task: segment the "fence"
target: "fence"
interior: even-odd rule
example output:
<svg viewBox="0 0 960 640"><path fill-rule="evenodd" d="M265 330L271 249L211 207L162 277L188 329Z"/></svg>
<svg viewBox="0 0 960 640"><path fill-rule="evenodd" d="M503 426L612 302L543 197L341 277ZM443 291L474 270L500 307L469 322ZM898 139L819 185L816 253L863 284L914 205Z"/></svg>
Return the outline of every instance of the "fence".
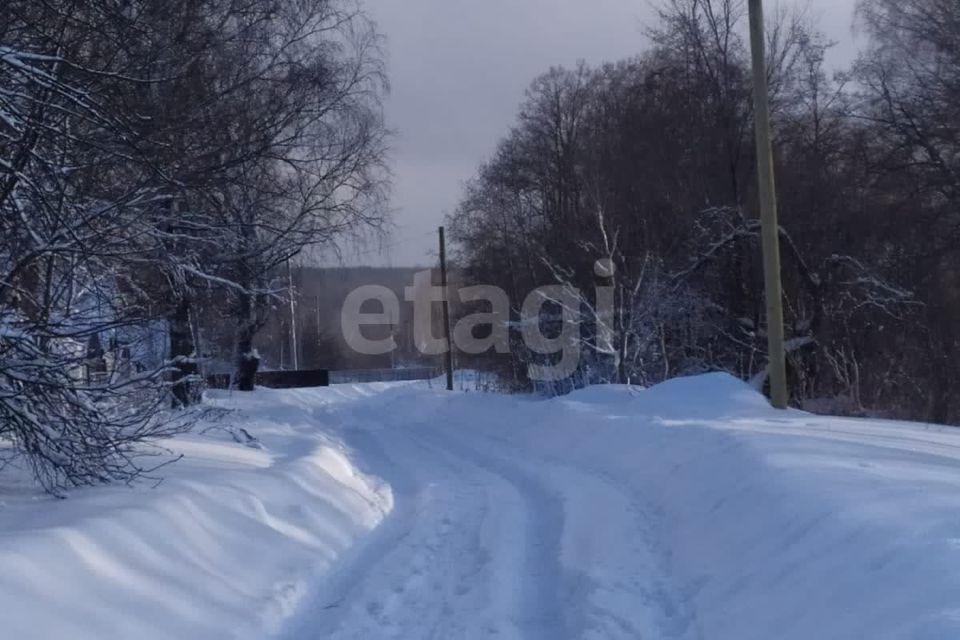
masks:
<svg viewBox="0 0 960 640"><path fill-rule="evenodd" d="M418 368L347 370L336 371L320 370L290 371L262 371L257 373L255 385L262 387L280 389L322 387L337 384L430 380L443 376L443 371L438 368L419 367ZM231 382L231 374L215 374L206 377L208 387L215 389L229 389Z"/></svg>
<svg viewBox="0 0 960 640"><path fill-rule="evenodd" d="M336 384L410 381L423 380L431 380L443 375L443 370L439 368L423 367L416 367L412 368L384 369L330 371L330 384Z"/></svg>
<svg viewBox="0 0 960 640"><path fill-rule="evenodd" d="M300 371L261 371L256 374L255 385L264 387L278 389L321 387L330 386L330 372L326 370L302 370ZM219 389L226 389L230 387L231 379L231 374L215 374L207 377L207 384L210 388Z"/></svg>

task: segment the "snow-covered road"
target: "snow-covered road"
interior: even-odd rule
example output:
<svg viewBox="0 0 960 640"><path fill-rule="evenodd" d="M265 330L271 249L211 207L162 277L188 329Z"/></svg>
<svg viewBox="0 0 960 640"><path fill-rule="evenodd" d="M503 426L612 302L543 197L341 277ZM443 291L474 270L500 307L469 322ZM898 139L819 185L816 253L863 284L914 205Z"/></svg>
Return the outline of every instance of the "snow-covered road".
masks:
<svg viewBox="0 0 960 640"><path fill-rule="evenodd" d="M646 391L599 386L553 400L480 393L447 393L419 384L342 385L327 389L214 395L214 402L234 409L228 421L257 436L262 448L244 447L218 431L184 437L169 445L186 455L161 486L86 490L63 502L46 501L26 489L0 485L0 637L21 640L350 640L615 640L622 639L693 640L954 640L960 636L960 434L951 428L772 411L761 396L728 375L710 375L670 382Z"/></svg>
<svg viewBox="0 0 960 640"><path fill-rule="evenodd" d="M563 638L610 638L668 637L664 627L678 622L661 620L665 612L675 619L677 608L657 580L660 572L647 535L648 521L638 497L611 480L601 469L582 468L521 452L473 427L479 416L459 413L462 403L431 394L417 397L412 407L409 392L391 392L349 410L353 422L342 435L360 458L394 487L395 513L338 569L290 631L290 638L368 639L373 638L431 639L484 638L552 640ZM504 415L500 428L510 429L512 416ZM571 537L567 547L561 539L565 532Z"/></svg>
<svg viewBox="0 0 960 640"><path fill-rule="evenodd" d="M400 638L474 639L487 638L557 639L682 638L956 638L960 630L955 604L960 592L960 523L950 511L960 507L960 439L953 431L914 425L814 417L800 412L776 413L744 385L726 376L709 376L644 391L596 387L553 401L480 394L446 394L407 387L386 388L356 401L329 404L323 422L334 425L365 472L383 477L394 490L394 514L343 561L289 628L286 640Z"/></svg>

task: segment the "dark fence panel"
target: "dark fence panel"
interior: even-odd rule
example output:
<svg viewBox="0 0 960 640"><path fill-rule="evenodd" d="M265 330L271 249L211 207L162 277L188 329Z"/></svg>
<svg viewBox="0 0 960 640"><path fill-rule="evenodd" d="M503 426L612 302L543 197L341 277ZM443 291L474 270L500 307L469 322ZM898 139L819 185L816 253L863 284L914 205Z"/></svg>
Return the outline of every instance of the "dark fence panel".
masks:
<svg viewBox="0 0 960 640"><path fill-rule="evenodd" d="M440 368L417 367L413 368L385 369L352 370L330 371L330 384L368 383L373 382L387 382L429 380L442 376L443 372Z"/></svg>
<svg viewBox="0 0 960 640"><path fill-rule="evenodd" d="M329 370L302 370L300 371L280 371L262 372L257 374L257 384L264 387L280 389L317 387L325 387L330 385Z"/></svg>
<svg viewBox="0 0 960 640"><path fill-rule="evenodd" d="M258 372L256 376L256 385L268 388L281 389L322 387L330 386L330 372L326 370L303 370L301 371L268 371ZM231 374L215 374L207 377L207 383L210 388L219 389L229 389L231 381Z"/></svg>
<svg viewBox="0 0 960 640"><path fill-rule="evenodd" d="M415 368L348 370L335 371L323 370L293 371L267 371L257 372L256 385L262 387L280 389L322 387L337 384L430 380L443 376L443 370L439 368L419 367ZM231 374L213 374L206 377L208 387L214 389L229 389L231 382Z"/></svg>

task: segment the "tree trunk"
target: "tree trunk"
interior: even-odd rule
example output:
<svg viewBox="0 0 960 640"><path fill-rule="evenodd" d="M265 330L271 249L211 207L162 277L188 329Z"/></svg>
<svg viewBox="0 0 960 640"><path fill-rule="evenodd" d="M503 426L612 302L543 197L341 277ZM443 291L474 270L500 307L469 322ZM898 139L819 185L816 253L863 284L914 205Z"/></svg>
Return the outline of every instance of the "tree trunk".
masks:
<svg viewBox="0 0 960 640"><path fill-rule="evenodd" d="M201 398L197 377L198 367L192 329L190 320L191 314L191 304L188 298L182 298L168 318L168 327L170 347L170 359L174 368L172 377L173 385L172 391L174 408L185 408L197 403Z"/></svg>
<svg viewBox="0 0 960 640"><path fill-rule="evenodd" d="M238 390L248 392L253 391L255 387L256 377L260 362L260 358L254 348L253 343L259 327L256 317L254 295L249 293L242 293L239 298L238 305L236 347L236 364L235 385Z"/></svg>

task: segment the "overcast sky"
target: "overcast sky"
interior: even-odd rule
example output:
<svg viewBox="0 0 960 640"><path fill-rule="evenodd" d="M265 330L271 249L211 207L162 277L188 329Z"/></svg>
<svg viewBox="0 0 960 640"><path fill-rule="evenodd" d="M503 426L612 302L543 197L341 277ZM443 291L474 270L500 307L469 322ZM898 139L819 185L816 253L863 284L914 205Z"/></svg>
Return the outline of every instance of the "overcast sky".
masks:
<svg viewBox="0 0 960 640"><path fill-rule="evenodd" d="M636 55L647 47L643 32L654 14L650 0L366 0L366 7L387 39L388 66L392 91L387 103L388 124L396 133L391 161L395 175L392 203L396 230L384 248L367 248L349 261L358 263L402 266L432 264L436 258L436 228L458 202L463 184L489 155L513 122L525 90L532 79L553 65L572 65L582 58L592 65ZM810 8L829 37L840 44L832 55L837 65L851 59L857 49L852 30L854 0L809 0Z"/></svg>

